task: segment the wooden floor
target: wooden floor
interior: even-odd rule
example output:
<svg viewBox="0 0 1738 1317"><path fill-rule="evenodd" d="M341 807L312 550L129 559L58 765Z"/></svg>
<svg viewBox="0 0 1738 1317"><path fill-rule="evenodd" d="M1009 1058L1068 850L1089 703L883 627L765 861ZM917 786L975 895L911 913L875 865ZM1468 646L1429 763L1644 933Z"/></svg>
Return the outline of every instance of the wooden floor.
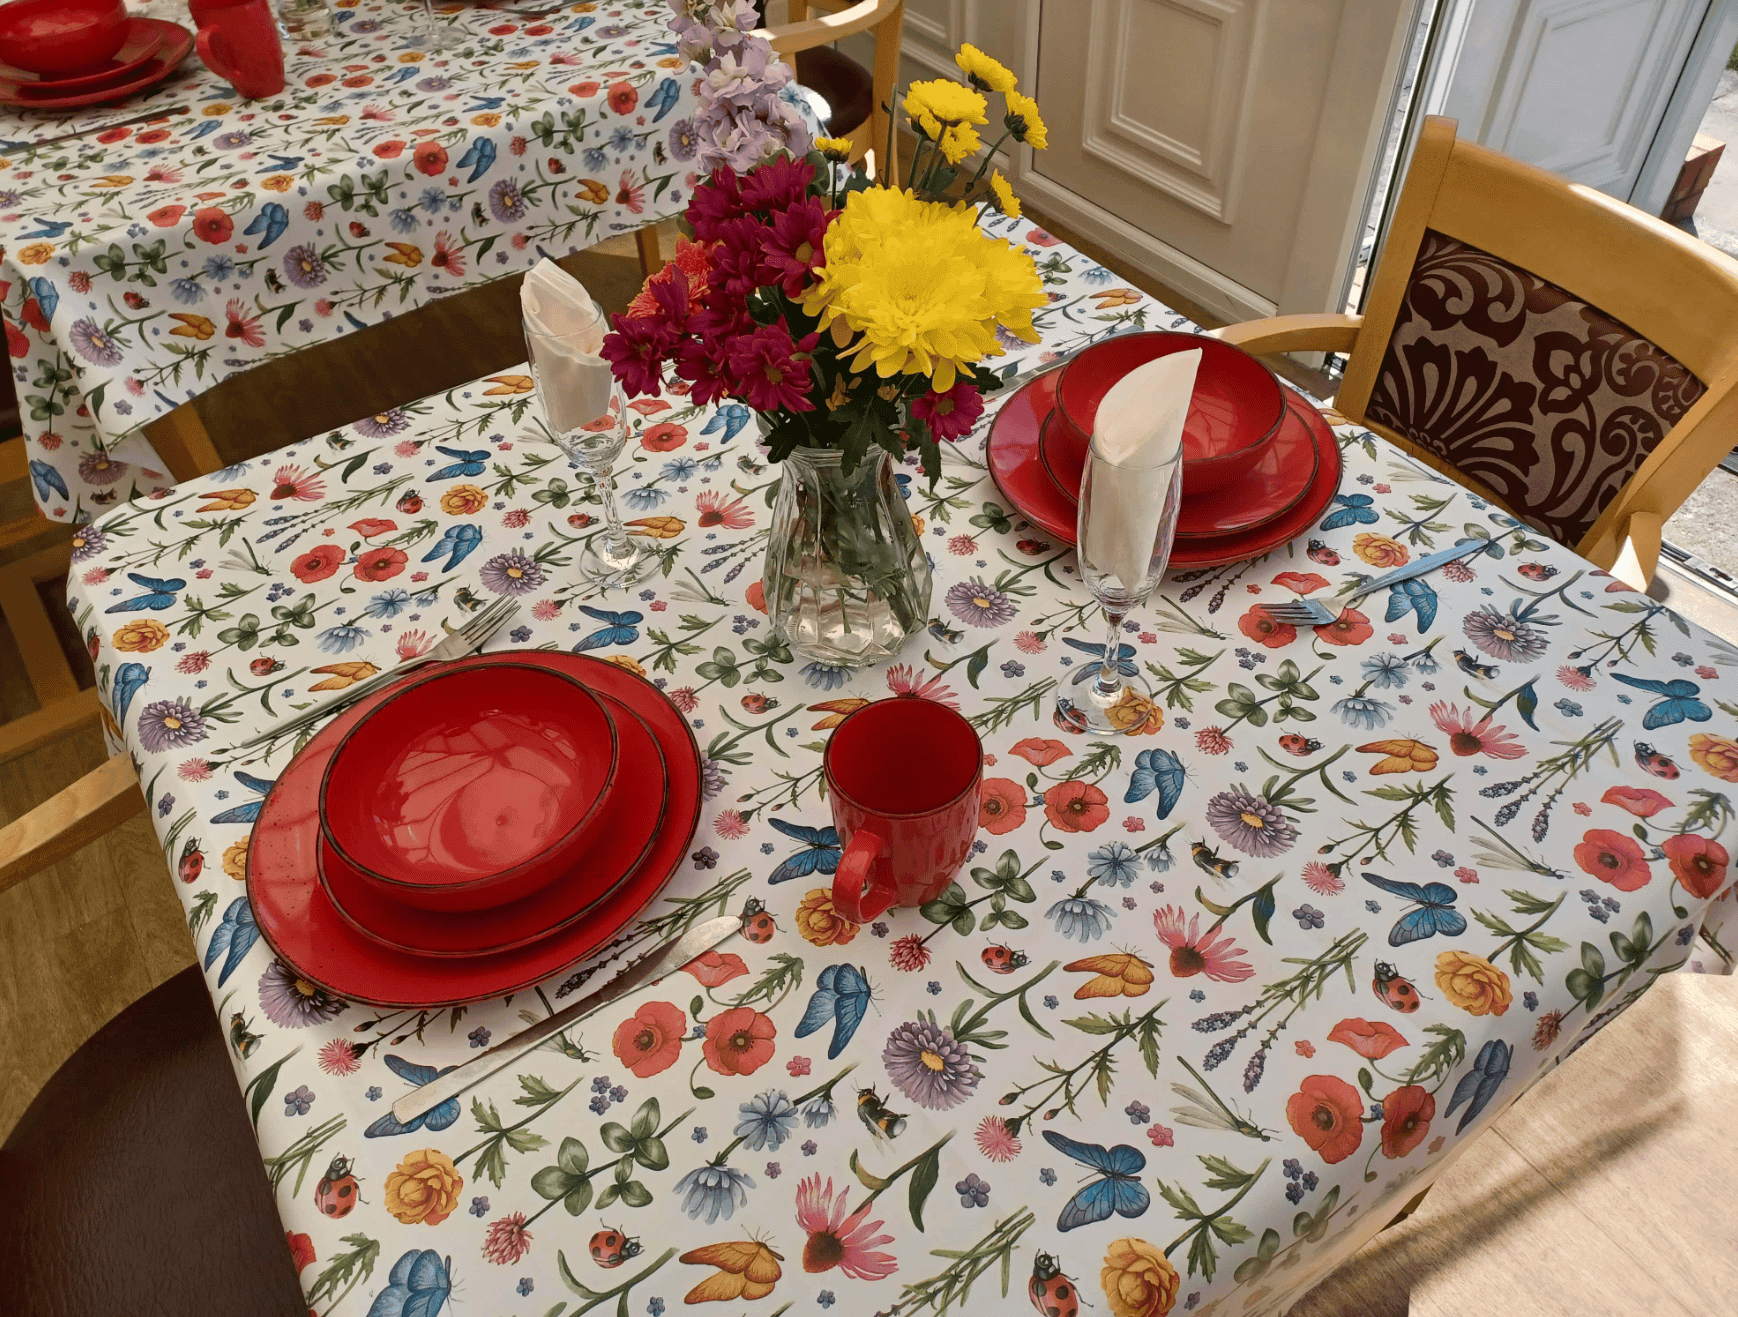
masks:
<svg viewBox="0 0 1738 1317"><path fill-rule="evenodd" d="M1738 979L1672 975L1512 1109L1448 1171L1413 1218L1379 1237L1294 1309L1291 1317L1606 1317L1738 1315ZM149 823L142 815L67 861L0 895L0 1138L57 1066L109 1017L194 959L193 945ZM257 372L207 395L201 411L229 457L223 435L250 434L249 451L261 451L520 360L511 279L474 304L453 299L394 323L390 356L419 363L414 379L387 370L356 340L273 381ZM14 817L102 761L101 738L93 731L0 768L0 821ZM624 305L638 276L620 239L574 267L607 306ZM1738 612L1669 574L1658 592L1704 625L1738 640ZM32 706L11 640L0 630L0 716L13 717Z"/></svg>

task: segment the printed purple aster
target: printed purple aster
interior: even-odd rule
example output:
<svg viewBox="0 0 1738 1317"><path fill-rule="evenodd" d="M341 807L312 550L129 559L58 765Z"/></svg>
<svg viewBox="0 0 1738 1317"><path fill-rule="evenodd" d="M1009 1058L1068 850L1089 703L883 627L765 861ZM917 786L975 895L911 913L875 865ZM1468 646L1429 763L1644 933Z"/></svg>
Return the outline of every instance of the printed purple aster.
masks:
<svg viewBox="0 0 1738 1317"><path fill-rule="evenodd" d="M898 1026L889 1037L882 1059L890 1079L909 1100L930 1110L944 1110L954 1107L971 1095L982 1078L981 1072L971 1061L966 1047L944 1029L928 1021L913 1021Z"/></svg>
<svg viewBox="0 0 1738 1317"><path fill-rule="evenodd" d="M1283 854L1292 847L1298 836L1295 826L1278 808L1261 798L1242 791L1223 791L1212 798L1207 807L1207 820L1221 839L1246 854L1267 858Z"/></svg>
<svg viewBox="0 0 1738 1317"><path fill-rule="evenodd" d="M101 530L93 526L86 525L75 529L72 543L71 560L75 562L82 562L103 552L106 547L106 537Z"/></svg>
<svg viewBox="0 0 1738 1317"><path fill-rule="evenodd" d="M668 150L674 160L686 162L693 159L699 144L699 138L693 118L684 118L673 125L668 136Z"/></svg>
<svg viewBox="0 0 1738 1317"><path fill-rule="evenodd" d="M512 179L500 179L489 191L489 206L497 220L504 222L516 222L526 214L525 200L517 182Z"/></svg>
<svg viewBox="0 0 1738 1317"><path fill-rule="evenodd" d="M285 1028L302 1028L331 1020L347 1008L348 1002L330 996L320 987L298 976L280 961L274 959L259 980L259 996L263 1011L275 1024Z"/></svg>
<svg viewBox="0 0 1738 1317"><path fill-rule="evenodd" d="M945 598L950 610L963 621L971 625L988 628L1002 626L1014 619L1018 610L1008 596L985 583L979 577L956 583L947 592Z"/></svg>
<svg viewBox="0 0 1738 1317"><path fill-rule="evenodd" d="M306 289L316 288L327 281L327 268L312 244L299 244L286 251L283 260L283 267L286 277L296 286Z"/></svg>
<svg viewBox="0 0 1738 1317"><path fill-rule="evenodd" d="M80 459L78 467L80 478L90 485L106 486L118 483L129 469L129 464L112 458L105 452L99 450L87 453Z"/></svg>
<svg viewBox="0 0 1738 1317"><path fill-rule="evenodd" d="M188 704L180 700L162 700L147 705L140 714L138 732L142 747L148 752L159 753L168 749L181 749L206 739L207 732L205 720Z"/></svg>
<svg viewBox="0 0 1738 1317"><path fill-rule="evenodd" d="M1485 604L1464 618L1463 633L1485 654L1503 661L1533 661L1543 655L1548 647L1547 637L1540 629Z"/></svg>
<svg viewBox="0 0 1738 1317"><path fill-rule="evenodd" d="M520 595L536 590L545 582L544 568L528 557L518 552L508 552L496 556L485 563L480 573L482 583L497 594Z"/></svg>
<svg viewBox="0 0 1738 1317"><path fill-rule="evenodd" d="M115 366L123 360L123 353L110 336L93 318L85 317L73 322L70 333L74 347L85 360L100 366Z"/></svg>
<svg viewBox="0 0 1738 1317"><path fill-rule="evenodd" d="M400 433L408 427L409 419L403 408L390 408L354 423L354 428L363 435L374 438L389 437Z"/></svg>

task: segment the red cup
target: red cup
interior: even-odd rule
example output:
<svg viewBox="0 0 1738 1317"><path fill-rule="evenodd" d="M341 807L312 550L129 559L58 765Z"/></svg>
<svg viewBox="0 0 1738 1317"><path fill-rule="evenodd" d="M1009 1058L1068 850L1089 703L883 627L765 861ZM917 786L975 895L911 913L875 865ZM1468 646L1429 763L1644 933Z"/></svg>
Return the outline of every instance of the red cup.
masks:
<svg viewBox="0 0 1738 1317"><path fill-rule="evenodd" d="M277 94L285 85L283 49L269 0L190 0L190 12L198 26L197 47L201 61L217 75L230 82L236 93L249 100Z"/></svg>
<svg viewBox="0 0 1738 1317"><path fill-rule="evenodd" d="M983 749L977 733L963 716L936 702L914 697L897 697L872 703L847 716L832 733L823 762L834 822L843 847L833 886L834 908L853 923L866 923L894 905L917 906L939 897L968 858L978 828Z"/></svg>
<svg viewBox="0 0 1738 1317"><path fill-rule="evenodd" d="M0 7L0 57L14 67L50 77L75 74L104 65L125 43L131 26L123 0L14 0Z"/></svg>

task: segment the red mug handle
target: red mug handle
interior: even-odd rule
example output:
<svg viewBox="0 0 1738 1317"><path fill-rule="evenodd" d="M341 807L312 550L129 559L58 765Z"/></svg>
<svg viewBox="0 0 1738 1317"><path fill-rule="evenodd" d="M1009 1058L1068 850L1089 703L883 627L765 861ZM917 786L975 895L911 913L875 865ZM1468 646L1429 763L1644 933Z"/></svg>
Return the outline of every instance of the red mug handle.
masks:
<svg viewBox="0 0 1738 1317"><path fill-rule="evenodd" d="M877 883L870 879L870 868L874 861L886 848L886 838L869 828L859 828L845 847L836 870L833 888L833 904L840 916L852 923L861 924L869 922L891 907L897 896L897 889L889 884Z"/></svg>
<svg viewBox="0 0 1738 1317"><path fill-rule="evenodd" d="M210 69L226 80L233 82L233 75L236 71L231 63L219 53L218 42L220 30L216 25L206 25L199 28L196 35L197 52L201 61Z"/></svg>

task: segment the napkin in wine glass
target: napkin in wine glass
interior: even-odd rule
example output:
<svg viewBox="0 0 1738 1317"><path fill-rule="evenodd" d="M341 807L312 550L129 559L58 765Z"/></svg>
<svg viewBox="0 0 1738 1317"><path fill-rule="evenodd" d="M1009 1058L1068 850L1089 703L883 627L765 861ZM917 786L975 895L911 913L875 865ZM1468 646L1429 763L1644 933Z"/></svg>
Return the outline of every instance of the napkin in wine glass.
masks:
<svg viewBox="0 0 1738 1317"><path fill-rule="evenodd" d="M1166 355L1135 368L1109 388L1097 410L1088 461L1092 466L1091 506L1081 530L1082 556L1095 567L1120 580L1130 595L1144 592L1179 455L1201 353L1197 349Z"/></svg>
<svg viewBox="0 0 1738 1317"><path fill-rule="evenodd" d="M523 324L549 423L558 434L576 430L609 412L612 380L609 363L599 355L608 327L603 313L581 283L548 259L542 259L524 279L521 289Z"/></svg>

